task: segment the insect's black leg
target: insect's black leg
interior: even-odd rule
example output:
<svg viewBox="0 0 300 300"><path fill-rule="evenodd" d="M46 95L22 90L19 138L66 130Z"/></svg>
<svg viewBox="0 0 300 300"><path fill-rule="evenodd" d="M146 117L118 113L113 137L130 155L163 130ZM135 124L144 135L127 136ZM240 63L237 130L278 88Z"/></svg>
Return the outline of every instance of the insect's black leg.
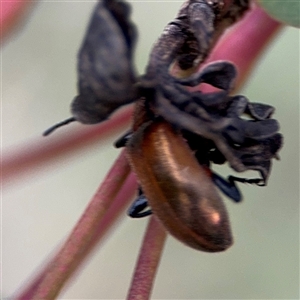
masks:
<svg viewBox="0 0 300 300"><path fill-rule="evenodd" d="M263 186L265 185L265 181L263 179L259 178L252 178L250 179L246 178L242 178L233 176L229 176L228 179L228 180L230 183L234 183L235 181L243 183L254 184L258 185L259 186Z"/></svg>
<svg viewBox="0 0 300 300"><path fill-rule="evenodd" d="M116 148L120 148L125 147L125 146L127 142L132 136L132 131L129 131L127 132L115 141L114 145Z"/></svg>
<svg viewBox="0 0 300 300"><path fill-rule="evenodd" d="M71 117L54 125L47 129L47 130L43 132L43 136L46 136L50 134L55 130L58 128L68 124L72 122L74 122L77 120L73 117Z"/></svg>
<svg viewBox="0 0 300 300"><path fill-rule="evenodd" d="M228 177L228 181L223 178L219 175L215 173L212 173L212 179L216 186L227 196L235 202L240 202L242 199L242 195L235 183L234 177L232 176L230 176Z"/></svg>
<svg viewBox="0 0 300 300"><path fill-rule="evenodd" d="M135 218L141 218L152 214L152 213L151 209L144 210L148 207L148 203L147 199L141 190L140 188L139 190L139 195L132 205L130 207L127 213L130 217Z"/></svg>

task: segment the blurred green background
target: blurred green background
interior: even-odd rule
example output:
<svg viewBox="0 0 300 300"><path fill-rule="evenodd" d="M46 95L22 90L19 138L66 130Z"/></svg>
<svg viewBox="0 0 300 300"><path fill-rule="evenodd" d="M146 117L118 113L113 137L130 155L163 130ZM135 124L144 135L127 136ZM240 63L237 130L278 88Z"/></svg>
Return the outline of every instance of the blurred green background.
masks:
<svg viewBox="0 0 300 300"><path fill-rule="evenodd" d="M264 188L243 185L244 203L235 204L224 198L230 214L235 242L233 247L221 254L211 254L195 251L169 237L164 252L152 295L152 299L299 299L299 31L294 28L285 28L269 48L258 64L242 93L254 102L268 103L276 107L275 117L279 120L284 138L284 147L280 153L281 161L275 161L268 186ZM12 37L3 48L2 57L2 141L4 153L34 142L43 144L42 132L51 125L69 116L69 105L76 93L76 56L95 2L40 2L34 9L24 28ZM35 170L21 179L4 185L2 196L2 248L3 296L8 297L30 277L67 235L81 214L119 152L111 146L117 136L73 155L69 155L39 170ZM118 227L101 248L97 250L85 266L60 297L66 299L125 299L147 219L133 220L124 216ZM143 72L153 43L162 31L167 22L173 19L182 2L168 1L146 2L133 2L133 18L139 28L139 39L136 54L136 64L139 72ZM220 168L225 176L228 172L227 168ZM71 124L75 130L82 125Z"/></svg>

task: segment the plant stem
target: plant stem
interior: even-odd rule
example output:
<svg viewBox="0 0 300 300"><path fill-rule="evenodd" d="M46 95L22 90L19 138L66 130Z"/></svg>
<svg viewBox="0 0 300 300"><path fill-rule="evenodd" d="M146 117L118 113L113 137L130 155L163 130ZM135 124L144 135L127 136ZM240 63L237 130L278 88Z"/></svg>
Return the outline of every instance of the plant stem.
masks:
<svg viewBox="0 0 300 300"><path fill-rule="evenodd" d="M135 179L132 175L128 178L130 172L130 168L127 162L124 151L117 160L104 181L96 193L67 240L58 253L48 264L27 289L18 296L17 299L55 299L64 285L94 247L104 235L116 219L121 211L119 206L123 207L128 203L137 187ZM124 184L127 178L127 186Z"/></svg>
<svg viewBox="0 0 300 300"><path fill-rule="evenodd" d="M257 61L272 40L279 32L279 30L283 28L283 24L273 19L260 7L255 7L240 21L223 36L222 37L214 49L206 62L212 62L218 60L227 60L232 62L237 66L239 71L235 89L240 89L241 87L249 76Z"/></svg>
<svg viewBox="0 0 300 300"><path fill-rule="evenodd" d="M166 232L164 228L157 218L153 215L150 219L148 225L135 269L135 272L132 280L130 289L126 300L143 300L150 299L151 292L157 270L160 260L166 238Z"/></svg>

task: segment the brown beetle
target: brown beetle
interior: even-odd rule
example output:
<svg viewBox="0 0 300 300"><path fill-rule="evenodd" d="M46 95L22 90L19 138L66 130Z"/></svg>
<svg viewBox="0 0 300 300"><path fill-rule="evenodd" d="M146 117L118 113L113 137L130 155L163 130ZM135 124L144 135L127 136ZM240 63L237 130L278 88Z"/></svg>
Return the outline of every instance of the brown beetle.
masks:
<svg viewBox="0 0 300 300"><path fill-rule="evenodd" d="M179 132L175 131L170 124L162 120L147 121L140 125L126 144L128 158L133 169L139 179L140 184L154 213L172 235L185 244L195 249L210 252L222 251L233 245L232 236L226 208L212 180L205 167L200 165L188 145Z"/></svg>

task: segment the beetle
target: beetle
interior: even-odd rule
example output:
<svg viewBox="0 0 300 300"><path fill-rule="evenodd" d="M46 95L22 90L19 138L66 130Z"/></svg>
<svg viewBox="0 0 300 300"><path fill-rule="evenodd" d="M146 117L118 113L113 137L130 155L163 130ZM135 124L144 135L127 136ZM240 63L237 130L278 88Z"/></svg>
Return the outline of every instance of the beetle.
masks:
<svg viewBox="0 0 300 300"><path fill-rule="evenodd" d="M224 251L232 244L232 236L226 208L211 179L207 174L205 168L200 165L184 140L166 121L146 122L136 131L126 145L127 155L131 165L138 178L143 191L147 197L152 210L170 233L185 244L195 249L210 252Z"/></svg>

